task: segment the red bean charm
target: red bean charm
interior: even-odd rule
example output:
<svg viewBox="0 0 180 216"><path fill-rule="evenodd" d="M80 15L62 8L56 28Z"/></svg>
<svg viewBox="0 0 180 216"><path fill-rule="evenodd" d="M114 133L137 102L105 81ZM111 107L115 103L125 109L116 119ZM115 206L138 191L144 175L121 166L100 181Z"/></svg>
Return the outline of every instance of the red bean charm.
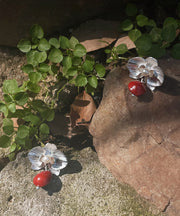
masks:
<svg viewBox="0 0 180 216"><path fill-rule="evenodd" d="M144 84L139 81L133 81L129 83L128 86L129 90L133 95L138 96L143 95L146 91Z"/></svg>
<svg viewBox="0 0 180 216"><path fill-rule="evenodd" d="M50 171L43 171L39 173L34 177L33 181L34 185L36 185L38 187L42 187L46 186L50 182L52 175Z"/></svg>

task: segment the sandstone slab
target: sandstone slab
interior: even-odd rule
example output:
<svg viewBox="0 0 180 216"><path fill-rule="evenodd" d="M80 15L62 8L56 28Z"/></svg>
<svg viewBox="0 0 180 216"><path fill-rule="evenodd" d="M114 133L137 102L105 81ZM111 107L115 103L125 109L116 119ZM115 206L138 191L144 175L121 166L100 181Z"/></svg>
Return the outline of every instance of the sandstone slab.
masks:
<svg viewBox="0 0 180 216"><path fill-rule="evenodd" d="M158 206L162 211L167 212L171 215L175 216L179 215L180 209L180 155L180 144L179 140L180 136L180 83L179 79L180 71L180 61L166 58L159 61L161 67L166 75L164 84L156 90L153 94L149 91L144 95L138 98L132 96L128 89L128 83L132 80L128 76L128 72L126 68L117 68L108 75L106 81L102 101L93 118L90 127L90 132L93 136L94 145L98 154L100 160L112 173L117 179L130 185L135 188L138 193Z"/></svg>
<svg viewBox="0 0 180 216"><path fill-rule="evenodd" d="M115 47L123 43L125 43L129 49L135 48L134 44L128 36L124 35L119 35L118 29L119 29L120 22L118 21L113 21L100 19L96 19L94 20L90 20L86 22L81 24L78 28L73 31L72 34L76 37L77 37L81 44L83 44L88 52L94 51L99 49L104 48L115 42Z"/></svg>

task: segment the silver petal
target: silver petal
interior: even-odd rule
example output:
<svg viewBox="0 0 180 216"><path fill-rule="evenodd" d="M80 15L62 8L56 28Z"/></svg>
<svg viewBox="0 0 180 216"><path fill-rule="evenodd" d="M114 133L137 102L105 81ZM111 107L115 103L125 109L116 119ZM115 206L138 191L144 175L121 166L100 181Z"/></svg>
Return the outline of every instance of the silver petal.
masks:
<svg viewBox="0 0 180 216"><path fill-rule="evenodd" d="M161 86L161 84L159 80L153 77L154 78L148 77L147 80L147 87L151 89L150 87L154 87ZM154 90L154 89L153 88L153 90Z"/></svg>
<svg viewBox="0 0 180 216"><path fill-rule="evenodd" d="M32 164L31 168L34 170L39 170L43 167L40 165L41 166L34 164ZM41 164L42 164L42 163L41 162Z"/></svg>
<svg viewBox="0 0 180 216"><path fill-rule="evenodd" d="M47 148L52 151L55 151L57 148L55 144L47 143L45 146L45 148Z"/></svg>
<svg viewBox="0 0 180 216"><path fill-rule="evenodd" d="M146 62L143 58L139 57L135 57L130 59L129 60L127 64L127 67L130 72L129 76L132 78L136 79L141 74L141 70L140 72L139 67L143 65L145 66L146 64Z"/></svg>
<svg viewBox="0 0 180 216"><path fill-rule="evenodd" d="M66 156L61 152L62 151L57 150L53 153L52 157L55 159L55 163L53 164L52 165L53 168L58 169L62 169L66 167L68 163L67 160Z"/></svg>
<svg viewBox="0 0 180 216"><path fill-rule="evenodd" d="M67 165L68 164L67 161L63 161L61 160L55 159L55 163L53 163L51 167L56 170L57 170L60 169L58 170L65 168Z"/></svg>
<svg viewBox="0 0 180 216"><path fill-rule="evenodd" d="M44 148L45 150L45 155L52 155L53 153L57 148L55 144L47 143Z"/></svg>
<svg viewBox="0 0 180 216"><path fill-rule="evenodd" d="M154 91L155 87L151 86L147 84L147 87L152 91Z"/></svg>
<svg viewBox="0 0 180 216"><path fill-rule="evenodd" d="M156 59L152 57L147 57L149 58L146 58L145 62L146 60L146 67L148 70L152 70L154 67L158 66L158 63Z"/></svg>
<svg viewBox="0 0 180 216"><path fill-rule="evenodd" d="M42 162L39 160L40 158L44 153L44 149L42 147L38 146L39 147L35 147L32 149L31 150L28 154L28 159L29 157L30 162L36 166L41 166Z"/></svg>
<svg viewBox="0 0 180 216"><path fill-rule="evenodd" d="M164 74L161 68L157 66L155 66L153 70L154 75L159 81L161 85L162 85L162 84L164 81Z"/></svg>

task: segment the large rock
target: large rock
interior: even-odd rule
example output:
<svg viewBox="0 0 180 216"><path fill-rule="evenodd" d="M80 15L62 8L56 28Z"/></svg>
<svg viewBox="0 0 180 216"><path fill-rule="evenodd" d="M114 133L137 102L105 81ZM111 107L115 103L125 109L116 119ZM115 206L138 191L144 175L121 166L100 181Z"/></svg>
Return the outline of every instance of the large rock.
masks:
<svg viewBox="0 0 180 216"><path fill-rule="evenodd" d="M31 25L36 23L41 24L47 34L51 34L57 32L62 32L68 28L78 24L102 13L106 10L110 0L98 0L100 1L94 0L89 1L83 0L73 0L69 1L63 0L55 0L51 1L47 0L38 0L34 1L28 0L23 1L19 0L14 1L8 0L2 0L0 3L0 28L1 32L0 37L0 45L16 46L18 41L23 37L27 36L27 34Z"/></svg>
<svg viewBox="0 0 180 216"><path fill-rule="evenodd" d="M65 152L69 159L69 164L61 173L60 177L54 176L50 184L44 188L36 189L32 182L33 178L38 172L30 169L31 165L25 153L20 153L15 161L9 163L0 173L0 192L1 196L0 203L0 215L7 216L11 215L12 216L37 216L41 215L46 216L50 215L55 216L110 216L131 215L138 216L153 215L151 216L159 215L157 210L153 207L149 210L150 206L142 200L140 198L129 186L120 184L108 171L103 165L99 163L96 153L90 148L90 147L79 151L72 151L72 149L66 149Z"/></svg>
<svg viewBox="0 0 180 216"><path fill-rule="evenodd" d="M175 216L179 215L180 209L180 159L179 155L180 151L180 67L180 61L171 59L163 59L158 62L166 75L164 85L156 90L153 95L149 90L145 95L138 97L133 97L129 91L127 86L132 79L129 78L127 69L117 68L111 72L106 78L104 92L102 101L92 120L90 127L90 132L93 136L94 145L98 154L100 160L112 173L117 179L134 187L138 193L158 206L162 211L167 212L171 215Z"/></svg>

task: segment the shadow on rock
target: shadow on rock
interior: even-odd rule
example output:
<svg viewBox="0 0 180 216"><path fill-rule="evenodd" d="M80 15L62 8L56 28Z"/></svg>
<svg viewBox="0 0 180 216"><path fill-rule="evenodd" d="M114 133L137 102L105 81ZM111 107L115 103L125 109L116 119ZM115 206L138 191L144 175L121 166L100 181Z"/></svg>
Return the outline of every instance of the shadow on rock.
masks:
<svg viewBox="0 0 180 216"><path fill-rule="evenodd" d="M151 90L147 89L145 94L144 94L140 96L138 96L138 101L141 102L149 103L150 102L153 100L153 92L152 94Z"/></svg>
<svg viewBox="0 0 180 216"><path fill-rule="evenodd" d="M178 81L175 79L171 77L167 76L165 76L164 82L162 86L157 89L162 92L173 96L177 96L180 95L180 81Z"/></svg>
<svg viewBox="0 0 180 216"><path fill-rule="evenodd" d="M59 177L60 176L57 176L53 174L52 177L52 178L49 184L43 187L43 189L47 191L48 193L48 195L52 196L54 192L55 193L56 193L60 191L62 187L62 183Z"/></svg>
<svg viewBox="0 0 180 216"><path fill-rule="evenodd" d="M70 160L68 163L67 167L66 167L60 172L60 176L64 175L65 174L71 174L78 173L82 171L82 167L79 161L75 160Z"/></svg>
<svg viewBox="0 0 180 216"><path fill-rule="evenodd" d="M57 193L61 190L62 186L62 183L60 179L61 176L67 174L72 174L81 172L82 168L81 164L76 160L70 160L66 168L65 168L60 172L60 176L57 176L53 174L52 177L52 178L49 184L43 187L43 189L47 191L49 196L51 196L54 194L52 193Z"/></svg>

